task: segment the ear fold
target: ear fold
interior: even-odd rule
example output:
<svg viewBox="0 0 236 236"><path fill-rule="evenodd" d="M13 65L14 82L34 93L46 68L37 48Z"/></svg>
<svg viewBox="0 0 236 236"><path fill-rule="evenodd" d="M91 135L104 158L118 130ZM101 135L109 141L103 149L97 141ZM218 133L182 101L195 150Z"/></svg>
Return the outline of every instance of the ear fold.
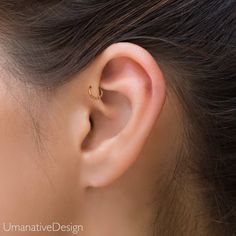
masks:
<svg viewBox="0 0 236 236"><path fill-rule="evenodd" d="M153 57L144 49L136 45L129 43L120 43L111 45L100 56L96 58L92 66L97 70L91 69L92 74L90 76L94 78L92 87L100 86L103 90L103 99L97 101L90 99L91 106L90 110L90 114L93 125L91 130L85 140L82 149L83 174L84 185L89 186L98 187L106 185L110 183L120 176L134 163L143 147L161 111L165 101L165 84L164 79L159 67Z"/></svg>

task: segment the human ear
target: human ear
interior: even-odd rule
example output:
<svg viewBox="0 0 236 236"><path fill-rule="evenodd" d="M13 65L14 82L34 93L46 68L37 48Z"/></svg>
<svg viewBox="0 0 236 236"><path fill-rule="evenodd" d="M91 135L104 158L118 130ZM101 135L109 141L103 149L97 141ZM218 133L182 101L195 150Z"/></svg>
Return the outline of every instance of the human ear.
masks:
<svg viewBox="0 0 236 236"><path fill-rule="evenodd" d="M165 82L161 71L158 65L150 53L146 50L137 45L130 43L123 42L114 44L105 49L93 62L87 69L87 74L91 79L87 87L95 97L99 95L99 87L103 90L103 97L100 99L95 99L88 94L88 106L91 124L91 128L83 142L81 149L82 163L83 167L82 174L83 183L87 186L96 187L101 187L109 184L126 172L137 159L144 146L165 102L166 93Z"/></svg>

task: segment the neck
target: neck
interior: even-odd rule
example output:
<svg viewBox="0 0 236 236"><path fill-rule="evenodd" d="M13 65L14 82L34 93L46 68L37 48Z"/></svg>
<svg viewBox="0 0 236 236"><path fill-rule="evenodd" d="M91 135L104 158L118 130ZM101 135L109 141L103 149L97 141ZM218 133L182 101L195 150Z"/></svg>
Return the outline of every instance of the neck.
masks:
<svg viewBox="0 0 236 236"><path fill-rule="evenodd" d="M171 235L180 236L196 236L200 235L205 236L216 236L223 235L221 228L215 224L210 215L209 211L209 202L205 200L205 196L200 187L193 183L193 181L187 183L187 178L184 178L184 182L181 183L181 179L178 183L174 181L170 184L168 188L162 189L162 191L157 202L156 211L157 211L155 223L155 236L167 236Z"/></svg>
<svg viewBox="0 0 236 236"><path fill-rule="evenodd" d="M88 203L84 206L84 214L85 236L91 236L100 235L107 236L111 235L116 236L124 235L135 236L141 236L152 235L153 228L152 228L151 224L153 221L153 211L154 207L152 203L146 194L142 194L145 192L145 189L141 190L136 188L118 188L120 189L109 188L98 191L92 189L88 190L86 198Z"/></svg>

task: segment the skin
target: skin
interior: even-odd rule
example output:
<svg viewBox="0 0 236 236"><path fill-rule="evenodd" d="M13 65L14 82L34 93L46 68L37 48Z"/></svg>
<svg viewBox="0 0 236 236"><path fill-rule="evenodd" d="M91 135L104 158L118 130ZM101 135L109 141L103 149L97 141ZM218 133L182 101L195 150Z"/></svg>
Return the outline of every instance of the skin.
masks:
<svg viewBox="0 0 236 236"><path fill-rule="evenodd" d="M162 201L160 196L162 190L166 185L168 179L173 173L177 149L181 143L180 107L176 98L166 87L164 76L158 65L150 54L142 48L136 45L128 43L118 43L110 46L80 73L76 75L66 84L57 89L53 94L47 94L43 91L24 86L12 78L8 72L1 73L0 90L0 184L1 188L0 201L0 222L19 224L50 224L55 221L64 224L79 224L84 226L84 231L80 234L87 236L151 235L153 229L151 225L156 215L156 209L154 201ZM104 92L103 100L93 100L88 95L88 89L91 84L93 95L98 94L98 86L102 88ZM1 232L1 235L32 235L32 233L7 233ZM69 232L58 232L55 235L73 235ZM34 235L53 235L55 234L42 232ZM89 116L95 125L91 126Z"/></svg>

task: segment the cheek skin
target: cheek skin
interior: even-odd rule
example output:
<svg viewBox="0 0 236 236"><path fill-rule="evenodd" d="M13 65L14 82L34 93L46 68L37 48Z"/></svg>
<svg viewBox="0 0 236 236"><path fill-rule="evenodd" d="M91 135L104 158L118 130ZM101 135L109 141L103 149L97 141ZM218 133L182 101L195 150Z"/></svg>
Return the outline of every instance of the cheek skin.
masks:
<svg viewBox="0 0 236 236"><path fill-rule="evenodd" d="M51 148L49 152L39 152L35 143L35 137L29 116L16 101L6 94L6 92L0 91L0 184L0 228L3 222L11 222L17 224L31 224L42 223L49 224L53 222L72 222L73 213L76 209L75 201L77 195L75 186L77 179L75 165L65 159L65 155L68 159L68 150L64 151L62 143L66 140L61 140L57 143L44 143Z"/></svg>

